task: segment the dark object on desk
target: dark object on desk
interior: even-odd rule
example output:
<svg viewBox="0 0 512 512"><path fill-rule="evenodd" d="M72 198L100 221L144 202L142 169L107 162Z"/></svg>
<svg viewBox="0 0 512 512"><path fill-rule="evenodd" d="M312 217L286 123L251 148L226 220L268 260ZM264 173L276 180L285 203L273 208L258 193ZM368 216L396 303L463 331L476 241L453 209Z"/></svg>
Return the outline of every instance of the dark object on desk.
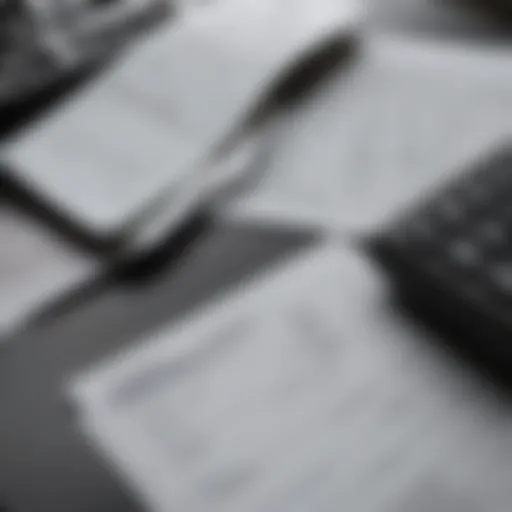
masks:
<svg viewBox="0 0 512 512"><path fill-rule="evenodd" d="M399 220L369 241L369 249L391 276L399 291L415 303L415 310L432 322L454 333L453 341L461 340L485 362L498 367L510 367L512 362L512 147L497 150L491 157L479 162L474 169L458 177L421 204L404 214Z"/></svg>

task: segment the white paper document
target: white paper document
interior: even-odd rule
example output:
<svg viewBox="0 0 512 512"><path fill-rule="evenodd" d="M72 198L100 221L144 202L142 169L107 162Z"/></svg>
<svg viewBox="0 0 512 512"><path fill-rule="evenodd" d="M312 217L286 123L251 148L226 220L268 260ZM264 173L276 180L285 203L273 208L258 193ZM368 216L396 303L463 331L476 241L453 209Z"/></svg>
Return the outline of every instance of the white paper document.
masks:
<svg viewBox="0 0 512 512"><path fill-rule="evenodd" d="M283 118L280 142L274 145L258 184L236 198L228 208L219 207L230 219L295 224L309 224L340 232L359 232L373 229L402 207L473 163L512 136L512 118L508 113L512 108L512 59L508 50L432 41L382 34L368 37L357 62L349 69L341 68L301 106Z"/></svg>
<svg viewBox="0 0 512 512"><path fill-rule="evenodd" d="M6 335L23 326L28 318L53 301L82 285L88 280L93 278L99 267L99 261L89 255L84 254L72 247L55 233L6 204L0 204L0 238L1 242L0 255L0 340Z"/></svg>
<svg viewBox="0 0 512 512"><path fill-rule="evenodd" d="M128 51L108 70L54 111L4 147L1 155L16 176L63 213L94 233L107 236L127 227L164 192L169 195L181 194L180 188L214 148L235 133L248 115L272 88L274 81L318 46L339 37L351 37L357 21L357 10L353 1L319 0L224 0L211 3L190 2L184 6L172 20L153 31L145 40Z"/></svg>
<svg viewBox="0 0 512 512"><path fill-rule="evenodd" d="M72 378L68 390L79 411L78 424L100 452L125 479L149 511L202 512L409 512L417 510L506 512L511 493L512 469L509 456L512 438L512 413L461 369L417 342L422 338L405 323L393 318L386 307L382 285L361 259L340 247L326 247L303 253L251 283L246 283L223 300L148 338L139 345Z"/></svg>

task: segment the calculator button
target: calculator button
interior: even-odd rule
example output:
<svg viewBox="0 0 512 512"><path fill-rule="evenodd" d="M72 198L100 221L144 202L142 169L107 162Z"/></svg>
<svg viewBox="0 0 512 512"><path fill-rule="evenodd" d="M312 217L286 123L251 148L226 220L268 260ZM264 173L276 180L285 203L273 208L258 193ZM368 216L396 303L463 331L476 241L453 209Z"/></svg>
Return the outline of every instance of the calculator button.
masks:
<svg viewBox="0 0 512 512"><path fill-rule="evenodd" d="M478 245L473 242L466 240L458 240L451 243L448 247L448 252L450 257L455 263L464 267L472 266L471 267L479 265L483 261L482 252Z"/></svg>
<svg viewBox="0 0 512 512"><path fill-rule="evenodd" d="M436 205L437 213L441 220L446 222L453 223L463 222L468 216L468 208L459 200L453 197L445 198L445 199Z"/></svg>
<svg viewBox="0 0 512 512"><path fill-rule="evenodd" d="M487 221L480 226L477 231L477 235L481 241L485 244L499 245L506 244L508 240L507 235L507 229L501 222L497 221Z"/></svg>
<svg viewBox="0 0 512 512"><path fill-rule="evenodd" d="M424 214L420 214L403 224L400 228L395 231L400 237L408 241L414 249L420 246L424 247L431 244L436 241L437 235L437 230L431 218Z"/></svg>

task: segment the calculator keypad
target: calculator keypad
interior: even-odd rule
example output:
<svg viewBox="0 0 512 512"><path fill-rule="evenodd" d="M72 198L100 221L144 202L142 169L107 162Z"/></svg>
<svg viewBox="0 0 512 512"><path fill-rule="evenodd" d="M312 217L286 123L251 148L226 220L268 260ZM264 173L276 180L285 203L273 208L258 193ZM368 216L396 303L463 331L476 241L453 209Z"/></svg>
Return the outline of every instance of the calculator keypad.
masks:
<svg viewBox="0 0 512 512"><path fill-rule="evenodd" d="M421 206L409 212L384 235L379 237L379 244L385 247L387 255L396 256L396 261L407 261L409 268L421 275L439 279L460 297L473 299L477 297L496 310L512 311L512 147L499 150L493 158L478 165L476 169L461 177ZM396 272L401 272L401 264L396 264Z"/></svg>

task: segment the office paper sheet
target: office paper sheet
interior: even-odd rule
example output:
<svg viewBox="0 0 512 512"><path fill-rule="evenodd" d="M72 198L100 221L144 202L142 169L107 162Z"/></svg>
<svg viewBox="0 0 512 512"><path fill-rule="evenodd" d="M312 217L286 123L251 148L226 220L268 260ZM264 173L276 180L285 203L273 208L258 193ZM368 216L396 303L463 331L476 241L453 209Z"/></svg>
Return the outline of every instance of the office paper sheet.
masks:
<svg viewBox="0 0 512 512"><path fill-rule="evenodd" d="M417 39L389 34L369 35L357 62L349 68L341 67L301 106L283 117L279 142L274 144L264 168L260 169L259 183L246 190L227 207L219 204L219 210L232 220L286 224L311 225L339 233L359 233L374 229L405 205L411 203L508 139L512 133L512 119L508 114L512 107L512 61L506 49Z"/></svg>
<svg viewBox="0 0 512 512"><path fill-rule="evenodd" d="M276 77L317 45L346 33L351 35L359 13L352 1L318 0L296 0L292 2L271 0L225 0L207 4L190 2L168 23L155 30L144 42L125 54L111 69L38 124L3 148L3 157L17 177L69 216L94 232L107 235L126 226L166 187L181 183L208 154L212 147L235 133L246 116L265 96Z"/></svg>
<svg viewBox="0 0 512 512"><path fill-rule="evenodd" d="M511 494L512 472L509 461L512 439L512 411L461 368L420 342L421 334L389 313L381 282L359 257L335 245L304 253L217 301L176 325L148 337L130 350L72 377L67 390L78 407L78 425L151 511L222 512L270 511L375 512L423 510L505 512Z"/></svg>

